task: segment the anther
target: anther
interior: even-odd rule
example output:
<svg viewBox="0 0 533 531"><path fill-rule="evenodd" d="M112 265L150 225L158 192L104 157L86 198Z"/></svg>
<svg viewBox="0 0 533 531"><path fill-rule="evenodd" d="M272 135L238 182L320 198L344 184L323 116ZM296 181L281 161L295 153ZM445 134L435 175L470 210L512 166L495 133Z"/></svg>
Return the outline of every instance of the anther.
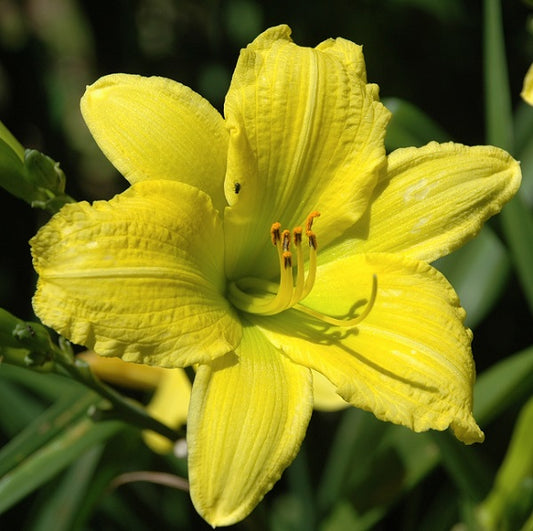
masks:
<svg viewBox="0 0 533 531"><path fill-rule="evenodd" d="M295 246L299 246L301 244L302 238L302 229L301 227L297 227L293 229L293 241Z"/></svg>
<svg viewBox="0 0 533 531"><path fill-rule="evenodd" d="M282 239L282 246L284 253L290 252L289 251L290 245L290 231L285 229L281 235Z"/></svg>
<svg viewBox="0 0 533 531"><path fill-rule="evenodd" d="M306 220L306 236L311 231L314 219L320 216L320 212L316 211L312 211L308 216Z"/></svg>
<svg viewBox="0 0 533 531"><path fill-rule="evenodd" d="M288 251L284 251L282 257L283 255L283 261L285 269L292 267L292 253Z"/></svg>
<svg viewBox="0 0 533 531"><path fill-rule="evenodd" d="M278 222L276 222L272 224L270 231L271 236L271 240L274 246L277 246L278 243L281 239L281 224Z"/></svg>
<svg viewBox="0 0 533 531"><path fill-rule="evenodd" d="M315 252L317 249L317 239L315 233L311 231L307 231L306 235L307 235L309 243L309 245Z"/></svg>

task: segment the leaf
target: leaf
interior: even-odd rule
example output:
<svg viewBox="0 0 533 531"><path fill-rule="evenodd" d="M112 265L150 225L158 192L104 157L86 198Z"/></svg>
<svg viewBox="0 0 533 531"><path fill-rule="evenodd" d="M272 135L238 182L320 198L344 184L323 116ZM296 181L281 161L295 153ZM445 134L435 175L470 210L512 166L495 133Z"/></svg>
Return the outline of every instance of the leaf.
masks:
<svg viewBox="0 0 533 531"><path fill-rule="evenodd" d="M529 106L525 102L521 102L516 111L514 125L516 158L521 161L522 177L522 183L519 192L524 201L530 209L533 207L533 107Z"/></svg>
<svg viewBox="0 0 533 531"><path fill-rule="evenodd" d="M514 143L513 134L511 99L509 88L500 0L484 0L484 46L487 142L513 152ZM533 314L533 247L533 216L526 207L520 194L518 195L502 210L501 219L506 238L509 244L516 269L531 312Z"/></svg>
<svg viewBox="0 0 533 531"><path fill-rule="evenodd" d="M488 530L504 530L519 529L533 511L533 455L531 443L533 439L533 398L530 398L522 408L515 426L508 450L496 477L492 491L478 509L477 515L482 528Z"/></svg>
<svg viewBox="0 0 533 531"><path fill-rule="evenodd" d="M86 450L109 438L119 431L124 425L119 422L107 422L95 423L87 417L83 417L71 423L46 444L30 455L0 479L0 513L5 511L28 494L39 487L76 459Z"/></svg>
<svg viewBox="0 0 533 531"><path fill-rule="evenodd" d="M79 383L69 378L50 373L44 374L16 366L1 363L0 366L0 382L3 380L10 382L15 383L48 400L54 401L60 396L82 388Z"/></svg>
<svg viewBox="0 0 533 531"><path fill-rule="evenodd" d="M43 412L43 404L11 382L0 379L0 424L3 432L10 438L14 436L35 418ZM0 468L4 464L0 461Z"/></svg>
<svg viewBox="0 0 533 531"><path fill-rule="evenodd" d="M449 433L431 432L432 439L436 442L440 452L441 459L445 469L456 485L463 497L474 502L480 502L486 494L489 486L492 480L492 473L480 458L476 448L471 446L466 446L454 439Z"/></svg>
<svg viewBox="0 0 533 531"><path fill-rule="evenodd" d="M85 494L90 485L95 470L99 463L103 448L102 443L90 449L69 467L42 504L37 513L32 515L33 524L28 526L28 531L69 531L73 530L73 524L76 519L85 500Z"/></svg>
<svg viewBox="0 0 533 531"><path fill-rule="evenodd" d="M392 112L392 117L388 127L385 142L387 150L391 151L398 148L411 146L420 147L433 140L443 142L450 140L450 136L435 122L420 109L413 104L398 98L387 98L383 100L384 105Z"/></svg>
<svg viewBox="0 0 533 531"><path fill-rule="evenodd" d="M88 408L98 402L98 398L94 393L86 391L81 392L77 391L66 395L61 398L31 423L21 432L7 443L0 451L0 477L16 467L26 459L34 452L59 435L75 421L81 417L86 415Z"/></svg>
<svg viewBox="0 0 533 531"><path fill-rule="evenodd" d="M348 484L357 485L360 480L368 476L370 461L364 457L374 453L389 425L379 421L370 414L352 407L344 412L329 453L317 493L317 503L321 512L327 512L337 500L348 493Z"/></svg>
<svg viewBox="0 0 533 531"><path fill-rule="evenodd" d="M474 389L474 416L481 425L486 425L509 407L519 402L531 394L533 387L533 346L494 365L480 375Z"/></svg>

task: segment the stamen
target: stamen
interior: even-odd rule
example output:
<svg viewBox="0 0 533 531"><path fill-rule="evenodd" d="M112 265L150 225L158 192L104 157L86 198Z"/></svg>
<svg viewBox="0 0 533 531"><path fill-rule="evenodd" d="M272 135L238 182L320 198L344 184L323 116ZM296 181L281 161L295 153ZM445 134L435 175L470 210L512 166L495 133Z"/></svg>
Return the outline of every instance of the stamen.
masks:
<svg viewBox="0 0 533 531"><path fill-rule="evenodd" d="M308 216L306 220L306 234L311 231L314 219L320 216L320 212L316 211L312 211Z"/></svg>
<svg viewBox="0 0 533 531"><path fill-rule="evenodd" d="M299 246L301 244L302 238L302 229L301 227L297 227L293 229L293 238L294 244L295 246Z"/></svg>
<svg viewBox="0 0 533 531"><path fill-rule="evenodd" d="M304 299L311 291L313 287L316 277L317 259L317 239L315 234L311 230L307 230L306 234L308 238L309 246L309 261L308 272L303 289L301 295L300 300ZM312 223L312 217L311 220L309 215L307 223L307 227L311 227ZM314 213L317 215L313 217L318 217L319 213Z"/></svg>
<svg viewBox="0 0 533 531"><path fill-rule="evenodd" d="M274 246L277 246L277 243L280 241L281 237L281 225L279 222L275 222L271 227L270 232L271 236L271 240Z"/></svg>
<svg viewBox="0 0 533 531"><path fill-rule="evenodd" d="M315 233L311 231L307 231L307 235L309 243L309 245L312 249L316 251L317 249L317 239Z"/></svg>
<svg viewBox="0 0 533 531"><path fill-rule="evenodd" d="M301 304L296 304L294 308L310 316L318 319L328 324L335 326L347 328L348 327L353 327L360 323L368 316L374 305L377 295L377 276L374 274L372 278L372 289L369 300L361 314L351 319L340 319L334 318L311 309Z"/></svg>
<svg viewBox="0 0 533 531"><path fill-rule="evenodd" d="M302 297L304 289L305 276L304 275L305 271L304 260L303 252L301 244L302 238L302 232L303 232L301 227L296 227L293 231L293 241L296 248L297 264L297 270L296 283L293 295L291 301L291 306L297 303L304 297Z"/></svg>
<svg viewBox="0 0 533 531"><path fill-rule="evenodd" d="M282 236L282 247L284 252L289 252L290 246L290 231L286 229L287 230L284 230L281 236Z"/></svg>
<svg viewBox="0 0 533 531"><path fill-rule="evenodd" d="M252 287L258 283L254 278L244 278L239 281L239 286L235 283L231 283L228 288L228 295L235 305L235 306L244 311L262 315L273 315L290 308L293 293L292 254L290 251L290 230L281 231L281 224L277 222L271 226L270 232L272 244L276 246L278 253L280 275L280 279L276 296L260 297L254 296L244 291L247 287Z"/></svg>
<svg viewBox="0 0 533 531"><path fill-rule="evenodd" d="M330 325L339 327L348 328L355 326L367 317L374 305L377 294L377 277L373 275L372 289L369 299L359 316L349 319L339 319L325 315L299 303L311 292L315 282L317 267L317 238L312 229L314 219L320 216L320 212L314 211L307 218L305 224L305 231L309 245L309 253L308 266L306 275L304 252L302 245L302 227L293 228L291 241L291 231L287 230L282 231L280 222L273 223L270 230L272 244L276 247L278 254L280 277L276 290L276 284L268 281L254 278L243 278L236 282L231 283L228 287L228 296L232 302L238 309L249 313L263 315L273 315L292 308ZM293 263L293 254L291 250L291 242L296 250L296 282L294 282L292 269Z"/></svg>
<svg viewBox="0 0 533 531"><path fill-rule="evenodd" d="M282 253L283 258L284 268L288 268L292 267L292 253L288 251L286 251Z"/></svg>

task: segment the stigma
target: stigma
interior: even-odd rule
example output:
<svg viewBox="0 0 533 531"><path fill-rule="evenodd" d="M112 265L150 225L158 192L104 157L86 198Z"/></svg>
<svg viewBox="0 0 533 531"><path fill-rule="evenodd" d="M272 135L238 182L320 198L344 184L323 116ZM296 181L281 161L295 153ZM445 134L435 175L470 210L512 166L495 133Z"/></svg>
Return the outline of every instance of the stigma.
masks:
<svg viewBox="0 0 533 531"><path fill-rule="evenodd" d="M251 278L245 278L230 284L228 292L229 299L239 310L249 313L261 315L274 315L292 308L330 325L344 327L352 327L358 324L368 316L374 304L377 294L377 277L373 274L371 293L369 298L361 313L355 317L340 319L323 314L306 306L301 302L310 294L316 279L318 242L313 227L314 220L320 216L319 212L313 211L307 217L304 225L296 227L291 231L287 229L283 230L279 222L273 223L270 230L270 239L277 252L280 275L278 284ZM307 241L308 252L304 250L304 234Z"/></svg>

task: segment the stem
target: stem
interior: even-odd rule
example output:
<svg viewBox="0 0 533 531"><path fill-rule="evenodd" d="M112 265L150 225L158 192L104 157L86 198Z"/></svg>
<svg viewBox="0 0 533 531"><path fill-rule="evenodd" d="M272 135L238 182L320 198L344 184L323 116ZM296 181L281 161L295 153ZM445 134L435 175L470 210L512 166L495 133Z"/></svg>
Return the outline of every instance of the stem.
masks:
<svg viewBox="0 0 533 531"><path fill-rule="evenodd" d="M139 406L134 402L124 397L115 390L104 383L95 376L86 362L82 360L74 360L69 351L70 347L65 341L60 347L55 347L54 359L67 374L77 381L83 384L91 389L107 400L111 405L111 409L107 411L101 411L102 415L97 414L95 418L108 419L112 418L122 420L143 429L154 431L172 440L176 440L184 437L184 432L174 430L152 417L148 415L143 407Z"/></svg>
<svg viewBox="0 0 533 531"><path fill-rule="evenodd" d="M48 331L42 324L24 321L14 316L0 307L0 359L6 362L41 372L51 372L74 379L94 391L109 402L112 407L108 410L99 410L97 415L92 415L96 419L109 419L122 420L143 429L154 431L174 441L184 437L184 430L175 431L147 414L145 409L122 395L96 377L86 362L74 357L70 344L61 337L59 341L59 346L52 342Z"/></svg>

